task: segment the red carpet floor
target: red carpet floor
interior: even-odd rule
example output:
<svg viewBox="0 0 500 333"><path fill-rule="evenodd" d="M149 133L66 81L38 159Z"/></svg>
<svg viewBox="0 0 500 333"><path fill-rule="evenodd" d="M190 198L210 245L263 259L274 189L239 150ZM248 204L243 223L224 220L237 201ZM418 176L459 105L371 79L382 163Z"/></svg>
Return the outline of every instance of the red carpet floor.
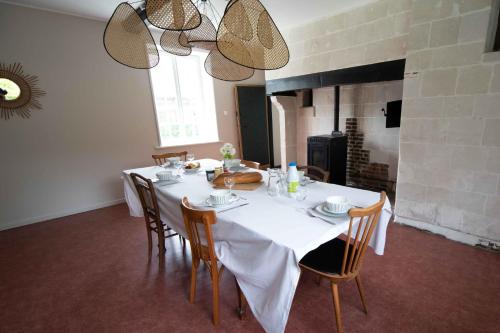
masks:
<svg viewBox="0 0 500 333"><path fill-rule="evenodd" d="M222 278L221 307L221 325L216 329L211 324L211 297L210 280L206 270L199 273L197 302L193 305L187 301L190 266L189 250L183 251L178 238L167 240L167 263L160 268L156 256L148 263L145 230L141 219L130 218L125 204L19 228L0 232L0 332L264 332L251 314L245 321L240 321L235 313L237 298L232 274L228 273ZM364 315L354 281L340 286L343 323L346 332L500 332L500 255L457 243L407 227L390 224L385 256L376 256L369 250L362 272L366 292L369 315ZM286 332L336 332L330 290L326 281L318 287L313 276L305 273L297 289Z"/></svg>

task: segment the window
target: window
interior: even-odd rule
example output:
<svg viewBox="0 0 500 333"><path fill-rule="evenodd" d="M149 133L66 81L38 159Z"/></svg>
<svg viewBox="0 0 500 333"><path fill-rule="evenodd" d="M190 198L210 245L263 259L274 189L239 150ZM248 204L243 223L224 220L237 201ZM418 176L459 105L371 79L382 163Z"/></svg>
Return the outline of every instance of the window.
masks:
<svg viewBox="0 0 500 333"><path fill-rule="evenodd" d="M160 64L150 70L151 83L154 99L160 143L161 147L198 144L219 141L215 108L213 81L211 77L204 72L204 63L207 53L193 50L191 56L177 57L162 51Z"/></svg>

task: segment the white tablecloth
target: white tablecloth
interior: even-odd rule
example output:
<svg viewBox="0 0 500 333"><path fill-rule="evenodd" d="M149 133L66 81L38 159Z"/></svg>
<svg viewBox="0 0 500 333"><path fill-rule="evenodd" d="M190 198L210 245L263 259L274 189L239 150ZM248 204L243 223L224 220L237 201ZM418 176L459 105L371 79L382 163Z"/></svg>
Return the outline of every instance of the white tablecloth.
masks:
<svg viewBox="0 0 500 333"><path fill-rule="evenodd" d="M308 215L305 210L319 203L330 195L345 195L355 206L368 206L379 201L379 193L318 182L307 185L307 197L305 201L299 201L286 197L269 197L265 185L254 191L235 191L249 201L249 204L217 215L218 223L213 227L216 254L223 265L235 275L253 313L267 333L280 333L284 332L292 302L300 274L298 263L305 254L332 239L347 231L349 222L347 218L334 225ZM184 181L173 185L155 186L162 218L165 222L180 234L186 236L180 206L180 199L186 195L193 204L204 202L213 189L206 179L204 171L193 175L184 175ZM157 166L124 171L124 183L125 197L132 216L142 216L142 209L129 174L134 172L155 180L155 173L163 169ZM384 251L386 230L391 214L390 204L387 199L378 225L370 243L377 254L382 255ZM202 168L208 168L221 163L214 160L200 160Z"/></svg>

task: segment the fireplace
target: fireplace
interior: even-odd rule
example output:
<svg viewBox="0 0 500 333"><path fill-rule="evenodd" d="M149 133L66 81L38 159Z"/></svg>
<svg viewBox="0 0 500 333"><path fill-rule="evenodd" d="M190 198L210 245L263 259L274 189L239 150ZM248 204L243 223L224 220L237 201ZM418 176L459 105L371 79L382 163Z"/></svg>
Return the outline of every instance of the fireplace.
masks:
<svg viewBox="0 0 500 333"><path fill-rule="evenodd" d="M308 165L316 166L330 172L330 177L329 182L340 185L346 185L346 173L347 151L347 137L343 135L321 135L319 136L314 136L308 137L307 158Z"/></svg>

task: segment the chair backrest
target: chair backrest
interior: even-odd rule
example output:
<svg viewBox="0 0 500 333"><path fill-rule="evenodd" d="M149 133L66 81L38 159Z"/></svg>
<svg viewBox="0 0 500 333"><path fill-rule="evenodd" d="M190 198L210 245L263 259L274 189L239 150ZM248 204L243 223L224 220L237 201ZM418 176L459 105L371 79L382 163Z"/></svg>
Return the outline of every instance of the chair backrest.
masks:
<svg viewBox="0 0 500 333"><path fill-rule="evenodd" d="M341 276L355 275L360 270L365 252L375 228L378 223L386 198L386 192L381 192L380 197L380 201L370 207L364 208L353 208L349 210L350 221L343 258L341 270ZM354 222L358 220L359 221L356 233L354 237L352 237L353 227Z"/></svg>
<svg viewBox="0 0 500 333"><path fill-rule="evenodd" d="M324 182L328 182L330 174L329 171L327 171L319 167L315 166L303 166L298 168L298 170L302 170L304 171L306 176L307 176L313 180Z"/></svg>
<svg viewBox="0 0 500 333"><path fill-rule="evenodd" d="M181 208L186 229L190 243L193 260L202 259L206 264L213 265L210 267L217 267L217 258L215 254L214 243L212 231L212 225L216 224L216 215L215 211L209 210L197 210L192 208L187 198L185 196L181 202Z"/></svg>
<svg viewBox="0 0 500 333"><path fill-rule="evenodd" d="M130 175L140 199L146 221L149 222L153 220L160 221L160 216L158 203L153 184L151 180L140 175L136 173L131 173Z"/></svg>
<svg viewBox="0 0 500 333"><path fill-rule="evenodd" d="M183 152L164 153L165 154L152 155L152 157L157 165L161 165L166 163L167 162L167 158L175 157L179 157L183 160L185 161L188 153L187 151L181 151Z"/></svg>
<svg viewBox="0 0 500 333"><path fill-rule="evenodd" d="M255 169L259 169L260 167L260 163L258 162L242 160L241 163L245 165L246 167Z"/></svg>

